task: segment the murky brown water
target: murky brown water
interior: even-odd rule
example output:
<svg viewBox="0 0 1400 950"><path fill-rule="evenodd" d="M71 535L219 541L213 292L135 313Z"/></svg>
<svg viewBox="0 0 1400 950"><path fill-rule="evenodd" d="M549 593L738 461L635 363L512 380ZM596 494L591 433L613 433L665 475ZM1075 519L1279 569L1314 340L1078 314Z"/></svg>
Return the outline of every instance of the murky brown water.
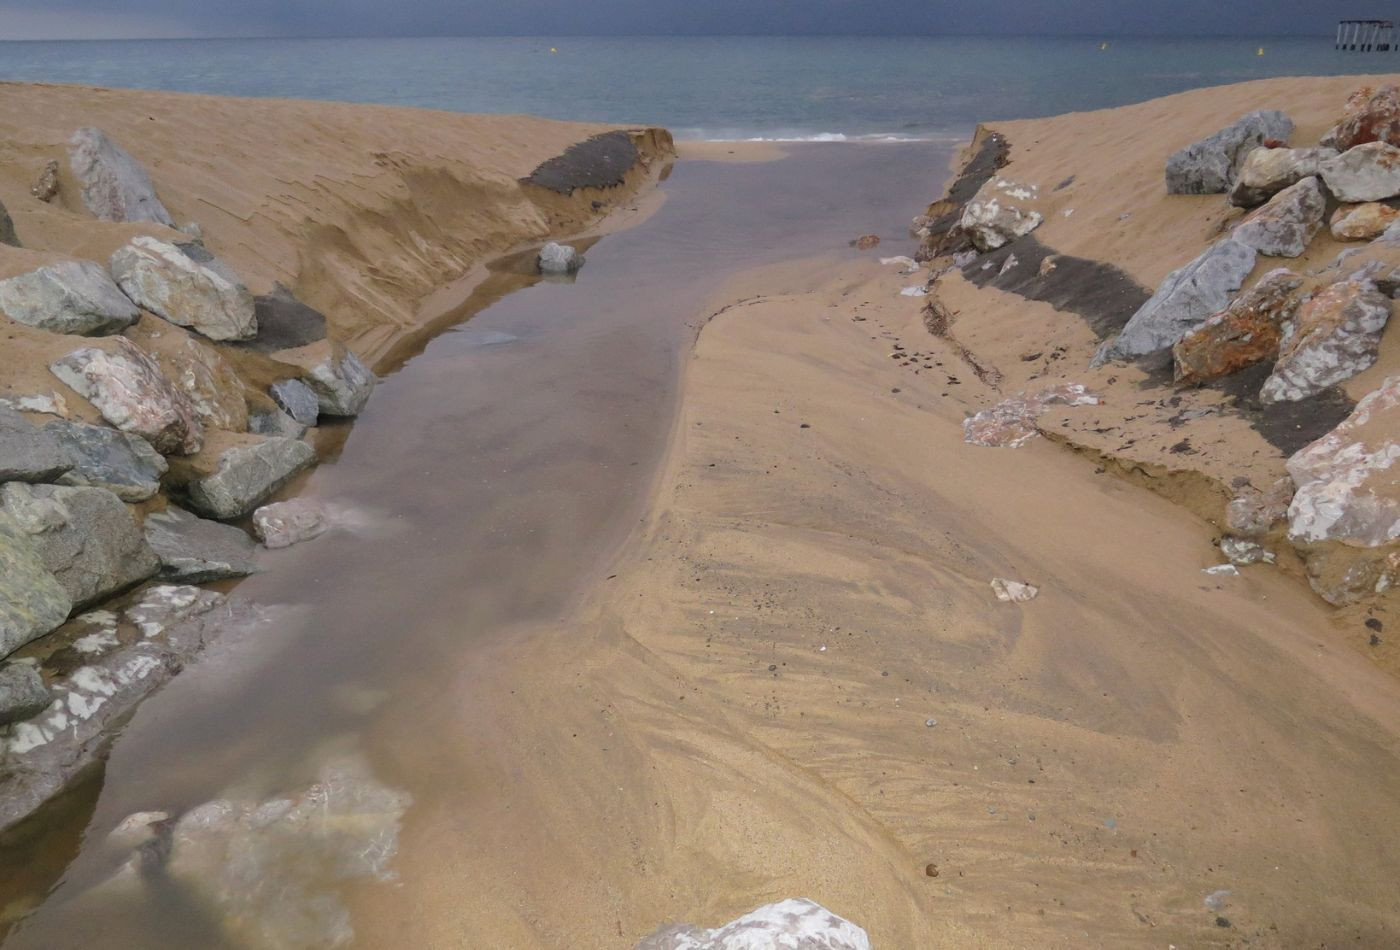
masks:
<svg viewBox="0 0 1400 950"><path fill-rule="evenodd" d="M940 187L949 161L947 149L925 145L811 145L778 162L759 164L681 163L662 186L667 200L654 217L594 245L576 284L535 283L500 297L523 281L509 274L489 279L457 313L462 325L436 338L387 377L333 459L314 471L303 490L348 515L349 524L312 543L264 556L268 572L241 583L237 595L278 608L254 635L227 638L139 710L115 744L105 769L44 815L41 825L1 857L0 909L44 902L10 932L5 947L178 947L222 945L211 913L177 889L147 889L113 904L83 898L126 855L103 842L110 829L131 812L159 808L175 813L233 790L255 800L314 781L328 743L340 748L375 728L373 763L380 780L411 793L423 778L396 768L383 722L411 721L418 742L433 731L435 675L523 624L558 618L581 591L604 575L609 558L637 520L672 423L680 365L708 294L728 274L758 264L824 253L846 254L846 241L868 231L882 235L881 256L912 252L906 223ZM424 709L423 717L403 717L404 706Z"/></svg>

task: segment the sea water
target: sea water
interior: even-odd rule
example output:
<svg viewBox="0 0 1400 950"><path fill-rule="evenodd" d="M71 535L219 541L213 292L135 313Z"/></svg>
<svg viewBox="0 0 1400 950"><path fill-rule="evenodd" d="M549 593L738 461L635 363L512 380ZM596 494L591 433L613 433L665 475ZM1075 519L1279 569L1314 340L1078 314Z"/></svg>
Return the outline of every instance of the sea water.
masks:
<svg viewBox="0 0 1400 950"><path fill-rule="evenodd" d="M683 139L945 139L965 136L977 121L1041 116L1127 104L1193 88L1276 76L1395 72L1400 54L1339 52L1321 38L1240 38L742 37L279 39L42 42L0 42L0 79L75 83L247 96L268 96L384 103L466 112L521 113L561 119L665 125Z"/></svg>

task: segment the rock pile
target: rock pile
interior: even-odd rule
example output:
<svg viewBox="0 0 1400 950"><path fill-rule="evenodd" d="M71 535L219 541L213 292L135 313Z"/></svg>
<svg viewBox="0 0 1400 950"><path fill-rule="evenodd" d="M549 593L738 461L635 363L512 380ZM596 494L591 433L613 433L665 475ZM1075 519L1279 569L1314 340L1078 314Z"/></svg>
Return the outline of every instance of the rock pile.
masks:
<svg viewBox="0 0 1400 950"><path fill-rule="evenodd" d="M80 610L157 578L199 583L254 573L260 548L244 528L219 522L246 516L316 460L315 450L300 438L324 417L354 416L363 409L375 385L375 375L342 343L325 337L325 319L282 287L257 298L227 264L204 247L193 224L178 231L150 176L133 156L100 130L86 127L73 135L67 157L85 209L100 221L144 223L105 263L57 256L21 258L29 269L0 281L0 313L29 337L51 335L49 368L58 392L9 396L0 403L0 775L48 775L21 788L16 800L36 804L61 761L80 762L96 748L78 720L98 722L129 699L131 703L178 668L185 647L121 640L117 615L101 609L72 620L61 635L91 664L91 672L70 676L33 662L47 637ZM153 587L122 615L146 637L223 599L191 587ZM259 536L284 545L324 531L324 521L293 509L265 514ZM32 198L48 202L58 194L58 159L46 163ZM262 393L242 376L251 364L262 379L279 380ZM0 806L0 828L23 811ZM103 714L74 718L74 705ZM40 426L34 413L55 416Z"/></svg>

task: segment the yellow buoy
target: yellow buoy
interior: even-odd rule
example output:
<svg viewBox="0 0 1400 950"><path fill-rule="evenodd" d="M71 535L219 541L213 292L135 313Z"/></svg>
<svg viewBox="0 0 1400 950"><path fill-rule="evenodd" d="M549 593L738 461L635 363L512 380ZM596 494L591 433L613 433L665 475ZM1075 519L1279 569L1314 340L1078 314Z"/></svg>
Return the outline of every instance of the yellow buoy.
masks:
<svg viewBox="0 0 1400 950"><path fill-rule="evenodd" d="M1257 56L1261 56L1261 57L1265 55L1265 49L1261 46L1257 51Z"/></svg>
<svg viewBox="0 0 1400 950"><path fill-rule="evenodd" d="M1110 47L1108 42L1102 42L1100 46L1100 50L1106 50Z"/></svg>
<svg viewBox="0 0 1400 950"><path fill-rule="evenodd" d="M553 47L550 48L550 53L553 54L557 53L557 48Z"/></svg>

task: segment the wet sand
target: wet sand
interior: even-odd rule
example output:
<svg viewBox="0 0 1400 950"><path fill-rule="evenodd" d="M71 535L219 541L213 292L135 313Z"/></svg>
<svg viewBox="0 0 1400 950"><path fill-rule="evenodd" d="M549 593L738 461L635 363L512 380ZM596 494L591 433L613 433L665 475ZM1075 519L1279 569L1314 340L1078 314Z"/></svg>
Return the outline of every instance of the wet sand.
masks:
<svg viewBox="0 0 1400 950"><path fill-rule="evenodd" d="M459 814L485 815L495 803L477 800L470 780L475 764L458 720L461 668L490 670L490 653L518 630L559 621L602 574L608 561L643 513L672 427L681 364L710 298L723 276L758 263L823 252L853 258L848 239L871 230L906 244L908 211L941 185L950 155L933 146L804 147L782 162L736 165L682 162L662 187L665 202L640 224L596 243L576 284L538 283L511 294L434 341L385 381L336 456L307 479L301 490L355 516L356 526L266 558L268 572L238 585L237 594L274 607L274 621L251 638L226 640L140 709L113 749L103 776L88 786L86 840L49 902L12 934L6 946L83 946L100 934L104 946L161 946L214 932L197 907L138 901L118 908L81 894L111 871L117 856L100 844L104 834L130 812L158 808L176 811L232 791L263 798L310 782L329 747L341 748L347 735L368 752L378 777L437 809L437 792L452 790L448 808ZM30 853L74 847L71 827L57 826ZM489 715L468 730L473 742L492 737ZM42 877L11 883L11 893L47 883ZM490 297L518 281L506 274L491 285ZM83 821L85 808L70 799L72 822ZM374 934L357 920L365 945L379 945ZM388 889L400 906L412 887Z"/></svg>

